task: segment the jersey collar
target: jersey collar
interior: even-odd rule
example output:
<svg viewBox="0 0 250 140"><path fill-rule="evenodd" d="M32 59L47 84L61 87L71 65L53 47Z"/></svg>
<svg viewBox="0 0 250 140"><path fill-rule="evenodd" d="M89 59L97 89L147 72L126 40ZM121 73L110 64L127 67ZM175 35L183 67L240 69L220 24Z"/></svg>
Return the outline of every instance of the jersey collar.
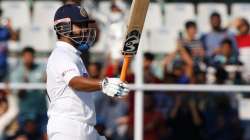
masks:
<svg viewBox="0 0 250 140"><path fill-rule="evenodd" d="M63 41L57 41L56 45L64 48L72 52L78 54L76 55L80 55L82 53L75 48L75 47L68 43Z"/></svg>

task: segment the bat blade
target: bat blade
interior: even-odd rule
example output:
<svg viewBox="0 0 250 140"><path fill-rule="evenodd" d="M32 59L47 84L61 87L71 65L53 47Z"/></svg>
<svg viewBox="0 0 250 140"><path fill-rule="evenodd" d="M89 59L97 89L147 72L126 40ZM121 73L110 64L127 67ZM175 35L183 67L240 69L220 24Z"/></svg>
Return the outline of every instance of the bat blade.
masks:
<svg viewBox="0 0 250 140"><path fill-rule="evenodd" d="M130 14L127 26L126 39L125 39L123 48L122 53L124 56L124 60L121 73L120 79L123 81L127 80L126 79L126 74L131 60L133 55L135 55L137 52L140 41L141 36L145 20L148 8L150 1L148 0L133 0L132 5L130 10Z"/></svg>
<svg viewBox="0 0 250 140"><path fill-rule="evenodd" d="M148 8L150 1L148 0L133 0L130 12L130 14L127 26L126 38L124 43L123 50L124 51L122 51L124 55L128 54L132 54L133 56L137 52L140 41L140 39L144 24Z"/></svg>

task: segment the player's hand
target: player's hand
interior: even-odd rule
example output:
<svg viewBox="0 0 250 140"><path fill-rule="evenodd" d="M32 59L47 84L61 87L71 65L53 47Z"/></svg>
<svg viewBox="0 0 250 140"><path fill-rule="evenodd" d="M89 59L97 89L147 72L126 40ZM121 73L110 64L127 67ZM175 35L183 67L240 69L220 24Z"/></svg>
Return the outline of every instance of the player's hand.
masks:
<svg viewBox="0 0 250 140"><path fill-rule="evenodd" d="M118 78L106 78L102 81L101 85L102 83L102 92L107 95L113 97L119 97L126 96L129 92L129 90L127 84L123 82Z"/></svg>

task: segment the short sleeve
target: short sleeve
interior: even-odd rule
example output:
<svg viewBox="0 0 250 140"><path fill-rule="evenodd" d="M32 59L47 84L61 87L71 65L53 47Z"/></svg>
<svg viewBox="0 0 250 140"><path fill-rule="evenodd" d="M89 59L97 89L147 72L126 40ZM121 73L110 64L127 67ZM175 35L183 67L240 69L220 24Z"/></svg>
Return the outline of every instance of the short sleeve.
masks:
<svg viewBox="0 0 250 140"><path fill-rule="evenodd" d="M55 64L57 73L60 75L67 84L68 85L71 79L77 76L80 76L80 72L78 68L76 63L74 62L75 61L69 58L65 57L63 58Z"/></svg>

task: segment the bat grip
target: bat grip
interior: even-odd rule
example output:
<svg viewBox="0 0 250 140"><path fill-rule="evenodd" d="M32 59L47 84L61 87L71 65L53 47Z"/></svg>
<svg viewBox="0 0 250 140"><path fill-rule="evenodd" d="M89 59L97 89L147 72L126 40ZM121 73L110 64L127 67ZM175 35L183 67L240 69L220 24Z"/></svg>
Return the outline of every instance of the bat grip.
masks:
<svg viewBox="0 0 250 140"><path fill-rule="evenodd" d="M126 81L126 77L128 68L132 58L132 55L126 55L125 54L123 63L120 77L121 81Z"/></svg>

